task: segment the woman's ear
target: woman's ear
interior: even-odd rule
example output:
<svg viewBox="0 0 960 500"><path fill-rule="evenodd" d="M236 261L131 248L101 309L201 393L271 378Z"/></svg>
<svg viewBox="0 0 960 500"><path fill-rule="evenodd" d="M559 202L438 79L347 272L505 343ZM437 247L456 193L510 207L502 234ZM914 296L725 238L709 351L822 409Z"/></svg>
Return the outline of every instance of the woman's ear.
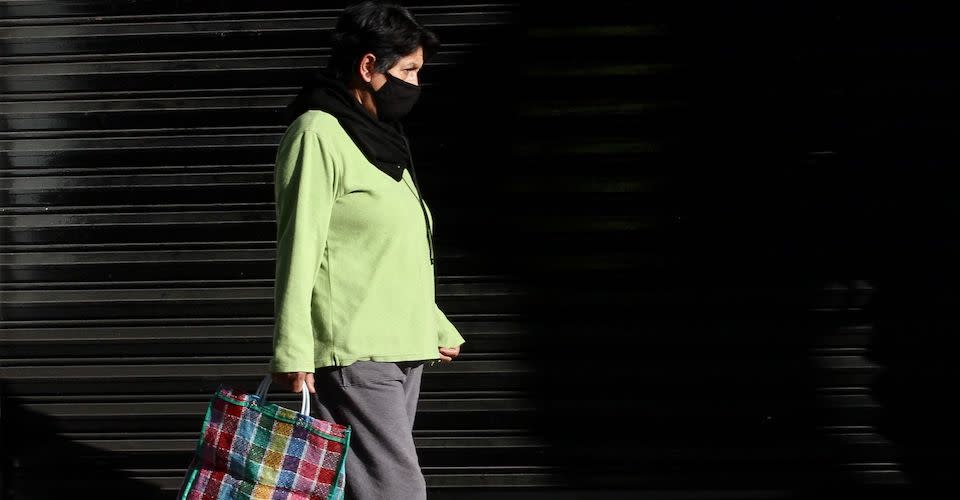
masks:
<svg viewBox="0 0 960 500"><path fill-rule="evenodd" d="M367 53L360 59L359 66L359 72L362 80L368 83L371 82L373 77L376 59L375 55L371 53Z"/></svg>

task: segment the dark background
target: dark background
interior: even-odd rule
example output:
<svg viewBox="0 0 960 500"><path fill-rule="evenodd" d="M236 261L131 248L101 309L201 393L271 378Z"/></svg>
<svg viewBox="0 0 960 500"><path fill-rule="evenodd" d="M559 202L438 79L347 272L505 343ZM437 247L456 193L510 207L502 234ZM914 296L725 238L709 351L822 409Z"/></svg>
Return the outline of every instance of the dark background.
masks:
<svg viewBox="0 0 960 500"><path fill-rule="evenodd" d="M946 13L909 2L641 2L454 4L427 2L405 4L441 37L445 50L423 71L424 96L407 121L423 191L435 214L439 304L468 339L456 363L427 368L414 435L432 498L925 498L946 485L947 467L956 460L949 360L955 330L954 195L957 38ZM274 243L272 158L283 127L281 113L303 71L326 63L326 37L343 2L192 2L0 2L1 256L0 267L0 433L2 499L58 498L81 489L109 498L171 498L186 470L210 395L221 381L254 389L270 355ZM277 395L292 408L296 396Z"/></svg>

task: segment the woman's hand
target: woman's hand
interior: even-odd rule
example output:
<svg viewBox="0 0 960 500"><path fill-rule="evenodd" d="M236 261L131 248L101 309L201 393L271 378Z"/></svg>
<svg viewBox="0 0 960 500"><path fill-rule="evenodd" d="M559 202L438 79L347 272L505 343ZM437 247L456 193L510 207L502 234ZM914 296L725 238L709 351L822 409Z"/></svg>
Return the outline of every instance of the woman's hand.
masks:
<svg viewBox="0 0 960 500"><path fill-rule="evenodd" d="M458 346L456 347L439 347L441 362L445 363L449 363L460 354L460 347Z"/></svg>
<svg viewBox="0 0 960 500"><path fill-rule="evenodd" d="M314 374L307 372L277 372L272 374L272 380L277 383L286 390L298 393L302 392L302 384L305 382L310 393L316 393L314 385Z"/></svg>

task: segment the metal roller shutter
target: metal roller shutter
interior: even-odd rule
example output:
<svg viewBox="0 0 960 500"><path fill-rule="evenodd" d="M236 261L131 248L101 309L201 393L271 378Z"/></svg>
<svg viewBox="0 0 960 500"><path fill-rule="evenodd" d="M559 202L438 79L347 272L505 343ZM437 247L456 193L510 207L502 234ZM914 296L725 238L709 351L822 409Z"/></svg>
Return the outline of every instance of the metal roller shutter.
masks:
<svg viewBox="0 0 960 500"><path fill-rule="evenodd" d="M929 239L912 248L896 237L878 236L888 215L900 231L909 225L883 196L899 177L864 175L868 160L887 167L910 163L907 144L893 147L903 164L872 149L906 130L869 112L875 99L911 95L930 106L950 93L936 78L890 79L874 66L885 59L908 71L934 66L944 41L918 21L908 25L915 45L886 44L879 26L911 12L880 6L865 18L852 8L780 5L605 2L559 7L554 3L460 4L427 1L408 5L444 42L444 50L424 72L426 93L408 122L425 197L435 209L440 303L469 341L456 364L427 368L415 434L432 498L572 498L589 490L589 498L752 499L900 494L915 481L933 483L947 449L932 442L944 426L914 431L934 412L943 360L923 348L943 340L931 333L912 341L925 301L947 301L925 275L885 276L886 258L906 255L949 263L949 252ZM298 71L325 63L324 39L343 3L275 2L48 1L0 1L1 116L0 409L3 499L57 498L77 490L104 491L103 498L170 498L184 473L210 393L221 381L255 387L270 355L274 251L272 156L283 128L279 112L296 90ZM927 147L923 134L945 130L936 115L908 115L905 107L899 118L922 118L906 131L910 146ZM935 318L926 318L926 331L945 331ZM913 417L910 404L929 410ZM296 396L278 397L293 408Z"/></svg>

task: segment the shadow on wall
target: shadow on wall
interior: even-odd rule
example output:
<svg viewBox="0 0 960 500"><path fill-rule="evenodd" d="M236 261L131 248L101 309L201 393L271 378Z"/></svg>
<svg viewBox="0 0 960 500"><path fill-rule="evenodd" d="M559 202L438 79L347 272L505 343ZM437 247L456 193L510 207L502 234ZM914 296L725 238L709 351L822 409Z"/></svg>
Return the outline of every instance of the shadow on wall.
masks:
<svg viewBox="0 0 960 500"><path fill-rule="evenodd" d="M896 443L903 470L914 489L913 498L928 499L939 498L952 487L956 473L955 466L960 455L955 437L957 423L960 419L954 399L958 369L955 360L957 334L960 324L956 315L960 301L955 290L960 274L957 264L957 242L952 231L956 218L946 206L955 203L954 183L916 159L917 142L924 142L922 151L945 160L956 152L933 148L925 139L899 137L905 149L888 156L892 172L910 170L925 186L914 193L904 193L901 177L890 179L887 192L902 195L885 205L883 222L877 225L882 237L879 255L888 268L878 283L877 299L873 305L878 319L869 358L884 368L873 388L874 397L883 410L878 425L880 432Z"/></svg>
<svg viewBox="0 0 960 500"><path fill-rule="evenodd" d="M954 338L960 325L955 317L957 297L949 290L956 274L952 261L956 258L930 251L915 253L910 262L924 262L924 270L911 277L888 278L880 282L876 307L879 319L869 357L885 369L873 387L875 399L884 410L878 424L881 433L896 443L905 475L914 487L914 498L940 498L953 482L958 454L955 440L950 440L959 417L950 396L956 393L957 370L953 359ZM918 244L917 249L934 250Z"/></svg>
<svg viewBox="0 0 960 500"><path fill-rule="evenodd" d="M522 100L520 89L525 82L521 61L524 27L518 22L486 28L494 33L483 34L481 43L457 54L456 64L443 67L425 67L423 78L427 87L405 123L410 139L424 197L435 212L435 245L442 253L459 254L462 249L472 257L462 270L454 258L446 268L444 260L438 263L437 272L441 275L455 275L461 272L500 274L521 271L517 255L522 253L526 233L515 225L517 216L527 212L530 204L528 198L509 192L515 177L529 174L513 155L513 138L519 133L517 116ZM442 43L447 38L457 40L463 38L440 27L435 27ZM455 46L448 49L454 52L460 50ZM436 80L442 80L435 86L430 85Z"/></svg>
<svg viewBox="0 0 960 500"><path fill-rule="evenodd" d="M535 39L521 60L553 65L552 70L577 76L523 82L525 107L537 102L536 88L566 96L569 108L594 109L556 128L549 150L569 152L551 156L551 171L581 175L585 184L611 172L629 176L647 191L554 199L557 212L585 214L598 222L569 243L582 254L567 259L564 268L529 276L539 286L535 325L540 406L539 430L552 446L549 458L572 488L638 491L673 491L679 499L710 491L711 498L838 498L869 490L880 499L884 485L865 485L847 465L872 455L865 446L854 453L821 428L839 422L838 411L824 402L822 388L842 385L845 375L818 365L813 348L847 317L825 318L815 313L826 284L849 275L873 277L876 269L850 258L867 243L847 226L854 218L843 204L861 188L851 176L822 183L823 167L809 162L808 153L832 144L838 102L830 99L830 60L801 57L805 51L825 50L832 41L810 27L830 22L825 13L799 6L751 5L748 10L721 5L695 15L677 6L631 10L622 2L611 8L554 10L527 20L570 34L561 47L584 49L549 59L556 39ZM528 269L541 269L546 257L576 253L545 237L524 249ZM604 238L618 219L642 223L621 226L620 241L607 247ZM517 141L530 141L541 122L522 122ZM656 113L673 99L689 104L684 110ZM669 38L630 36L665 27ZM597 104L607 100L623 103L610 109Z"/></svg>
<svg viewBox="0 0 960 500"><path fill-rule="evenodd" d="M5 383L0 389L0 447L4 459L0 480L3 500L35 500L83 497L88 498L134 498L146 500L168 500L174 494L148 482L150 478L135 478L132 472L122 470L131 463L146 464L144 456L135 451L125 452L120 449L106 449L79 443L68 435L61 434L63 425L53 417L34 410L10 394ZM161 452L151 453L151 460L170 463L182 458L182 452Z"/></svg>

